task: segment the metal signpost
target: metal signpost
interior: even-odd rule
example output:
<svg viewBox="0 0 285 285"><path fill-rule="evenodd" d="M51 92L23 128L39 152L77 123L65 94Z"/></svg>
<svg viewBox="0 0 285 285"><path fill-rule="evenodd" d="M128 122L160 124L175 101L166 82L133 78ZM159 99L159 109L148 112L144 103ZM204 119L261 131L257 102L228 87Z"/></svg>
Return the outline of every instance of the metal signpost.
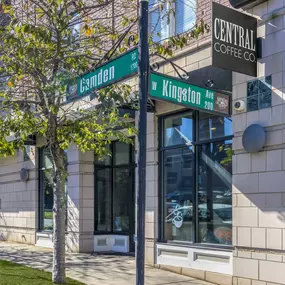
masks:
<svg viewBox="0 0 285 285"><path fill-rule="evenodd" d="M146 189L146 148L147 126L147 104L149 84L149 61L148 38L148 7L149 3L148 0L140 0L139 7L139 60L138 64L139 94L139 126L138 140L139 144L138 163L138 181L137 204L137 224L136 233L137 237L136 250L136 285L144 285L145 249L145 211Z"/></svg>

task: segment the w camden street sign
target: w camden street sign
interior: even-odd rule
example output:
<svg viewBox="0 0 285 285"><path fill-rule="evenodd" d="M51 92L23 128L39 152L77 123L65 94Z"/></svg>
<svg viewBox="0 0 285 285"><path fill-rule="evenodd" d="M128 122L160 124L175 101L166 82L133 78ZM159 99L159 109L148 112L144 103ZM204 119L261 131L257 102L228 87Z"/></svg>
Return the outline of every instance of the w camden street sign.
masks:
<svg viewBox="0 0 285 285"><path fill-rule="evenodd" d="M69 100L78 99L83 96L90 94L92 91L100 89L136 74L138 70L138 48L135 48L106 63L99 67L94 71L87 73L83 75L77 79L77 85L68 86L68 94Z"/></svg>
<svg viewBox="0 0 285 285"><path fill-rule="evenodd" d="M218 67L256 77L257 75L257 47L256 43L257 31L257 19L235 10L213 2L212 11L212 65Z"/></svg>

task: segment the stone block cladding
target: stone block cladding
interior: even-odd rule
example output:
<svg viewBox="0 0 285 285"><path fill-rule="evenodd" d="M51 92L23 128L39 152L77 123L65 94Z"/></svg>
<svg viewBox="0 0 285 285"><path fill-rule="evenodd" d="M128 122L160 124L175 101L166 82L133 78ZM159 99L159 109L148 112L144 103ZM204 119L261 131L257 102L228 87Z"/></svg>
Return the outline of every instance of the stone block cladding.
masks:
<svg viewBox="0 0 285 285"><path fill-rule="evenodd" d="M270 75L272 76L272 107L249 112L239 112L233 111L233 121L234 137L233 146L235 154L233 158L233 244L235 248L233 268L234 276L234 284L266 285L273 284L285 284L284 272L285 268L285 218L285 153L284 110L285 60L285 39L284 35L285 27L285 2L281 0L270 0L252 8L246 12L258 18L258 37L262 37L262 59L258 60L258 79ZM253 154L246 153L242 145L242 135L247 126L255 123L262 125L266 131L266 145L261 152ZM233 72L233 100L242 99L246 101L247 93L247 82L255 78Z"/></svg>
<svg viewBox="0 0 285 285"><path fill-rule="evenodd" d="M37 227L38 187L38 169L36 157L37 156L35 147L31 147L27 157L24 160L24 155L22 151L17 151L15 156L5 157L0 157L0 240L3 240L31 244L35 244L35 234ZM20 171L23 167L29 170L29 180L25 182L20 180Z"/></svg>

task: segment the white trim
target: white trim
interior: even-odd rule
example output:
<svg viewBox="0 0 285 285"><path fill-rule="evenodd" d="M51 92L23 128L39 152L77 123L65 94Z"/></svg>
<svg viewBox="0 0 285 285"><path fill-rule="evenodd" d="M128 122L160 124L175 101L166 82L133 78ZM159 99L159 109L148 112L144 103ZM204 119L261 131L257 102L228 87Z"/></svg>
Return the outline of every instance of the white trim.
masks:
<svg viewBox="0 0 285 285"><path fill-rule="evenodd" d="M40 247L53 248L53 242L52 233L37 232L36 235L36 243L35 245Z"/></svg>
<svg viewBox="0 0 285 285"><path fill-rule="evenodd" d="M169 265L178 267L191 268L206 271L214 272L224 274L233 275L233 254L232 252L207 249L200 249L185 247L181 247L173 245L156 244L155 256L157 264L165 265ZM199 260L199 256L204 257Z"/></svg>
<svg viewBox="0 0 285 285"><path fill-rule="evenodd" d="M129 236L119 235L115 235L109 234L111 235L95 235L94 238L94 252L105 252L109 251L126 253L129 252Z"/></svg>

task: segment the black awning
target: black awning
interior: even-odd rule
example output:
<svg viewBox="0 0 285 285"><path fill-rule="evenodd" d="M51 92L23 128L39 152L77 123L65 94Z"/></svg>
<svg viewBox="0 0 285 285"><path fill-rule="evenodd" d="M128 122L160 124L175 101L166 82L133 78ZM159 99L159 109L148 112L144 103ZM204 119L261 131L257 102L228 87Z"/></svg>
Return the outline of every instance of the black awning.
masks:
<svg viewBox="0 0 285 285"><path fill-rule="evenodd" d="M202 87L203 88L209 88L217 91L224 92L232 92L232 71L226 70L216 67L210 66L206 66L206 67L195 70L188 73L189 78L187 81L191 84Z"/></svg>

